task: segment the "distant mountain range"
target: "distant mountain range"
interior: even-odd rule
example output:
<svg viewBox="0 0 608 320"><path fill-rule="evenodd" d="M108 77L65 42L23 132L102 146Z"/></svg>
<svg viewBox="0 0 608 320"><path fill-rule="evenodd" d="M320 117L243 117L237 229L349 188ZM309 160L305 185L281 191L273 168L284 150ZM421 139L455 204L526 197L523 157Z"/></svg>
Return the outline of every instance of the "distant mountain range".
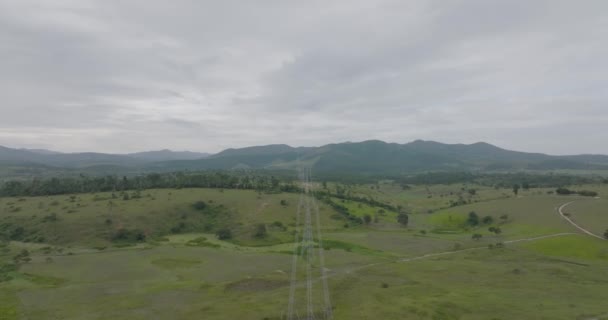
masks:
<svg viewBox="0 0 608 320"><path fill-rule="evenodd" d="M436 142L419 140L404 144L390 143L374 140L360 142L331 144L319 147L292 147L282 144L250 147L237 149L228 149L214 155L190 152L177 152L166 150L136 153L122 155L97 153L58 153L46 150L28 150L0 147L0 163L22 166L45 166L83 170L104 168L104 172L136 170L140 172L159 171L221 169L257 169L292 170L301 165L312 166L315 172L337 174L395 174L431 171L503 171L526 170L608 170L608 155L587 155L555 156L538 153L530 153L506 150L484 142L469 144L447 144Z"/></svg>
<svg viewBox="0 0 608 320"><path fill-rule="evenodd" d="M148 163L175 160L192 160L201 159L209 156L211 154L185 151L179 152L168 150L151 151L126 154L108 154L91 152L81 153L64 153L41 149L16 149L0 146L0 163L18 165L32 164L68 168L81 168L101 165L130 166L143 166Z"/></svg>

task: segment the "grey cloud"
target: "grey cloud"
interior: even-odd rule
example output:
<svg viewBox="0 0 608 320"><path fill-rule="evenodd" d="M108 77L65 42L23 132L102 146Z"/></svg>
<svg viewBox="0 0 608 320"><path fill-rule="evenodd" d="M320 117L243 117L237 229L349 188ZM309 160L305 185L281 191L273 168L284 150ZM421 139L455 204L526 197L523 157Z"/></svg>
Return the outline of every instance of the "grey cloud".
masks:
<svg viewBox="0 0 608 320"><path fill-rule="evenodd" d="M608 137L599 125L608 119L607 94L608 18L604 14L608 6L604 1L406 1L314 1L300 2L186 1L157 2L143 1L60 0L51 2L31 0L0 0L0 97L0 144L74 151L90 150L118 152L165 148L210 151L256 144L285 143L296 145L317 145L348 140L382 139L401 143L420 138L452 142L473 142L483 140L514 149L555 153L608 153L605 142ZM567 137L557 143L554 136L565 135L564 128L568 129Z"/></svg>

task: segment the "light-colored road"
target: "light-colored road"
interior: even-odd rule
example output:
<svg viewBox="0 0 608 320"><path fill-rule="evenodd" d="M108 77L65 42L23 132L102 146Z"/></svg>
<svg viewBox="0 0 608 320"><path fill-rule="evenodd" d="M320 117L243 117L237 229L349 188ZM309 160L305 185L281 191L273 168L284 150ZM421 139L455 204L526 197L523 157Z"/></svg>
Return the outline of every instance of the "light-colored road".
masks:
<svg viewBox="0 0 608 320"><path fill-rule="evenodd" d="M572 201L562 205L558 208L558 212L560 216L571 224L579 230L588 235L599 239L602 240L608 240L587 230L580 226L571 219L571 218L564 214L563 209L569 205L575 202L576 201Z"/></svg>

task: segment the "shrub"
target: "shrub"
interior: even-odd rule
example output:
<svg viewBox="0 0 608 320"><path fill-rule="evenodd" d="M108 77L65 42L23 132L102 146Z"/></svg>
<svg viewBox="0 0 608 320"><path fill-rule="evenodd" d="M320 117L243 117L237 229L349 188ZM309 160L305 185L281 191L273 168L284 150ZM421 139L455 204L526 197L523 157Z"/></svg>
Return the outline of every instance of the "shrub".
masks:
<svg viewBox="0 0 608 320"><path fill-rule="evenodd" d="M409 222L409 216L405 213L399 213L399 215L397 217L397 221L403 226L407 226Z"/></svg>
<svg viewBox="0 0 608 320"><path fill-rule="evenodd" d="M594 197L598 196L598 193L594 191L584 190L580 191L576 192L581 196Z"/></svg>
<svg viewBox="0 0 608 320"><path fill-rule="evenodd" d="M144 232L142 230L136 229L131 229L121 228L116 231L112 236L111 240L115 242L143 242L146 240L146 236Z"/></svg>
<svg viewBox="0 0 608 320"><path fill-rule="evenodd" d="M175 234L178 233L183 232L186 228L186 224L183 222L181 222L176 225L177 226L172 227L170 231Z"/></svg>
<svg viewBox="0 0 608 320"><path fill-rule="evenodd" d="M255 228L253 236L256 238L265 238L267 235L267 229L265 224L261 223L260 223L256 225Z"/></svg>
<svg viewBox="0 0 608 320"><path fill-rule="evenodd" d="M223 229L219 229L216 233L217 238L220 240L227 240L232 239L232 233L230 229L226 228L221 228Z"/></svg>
<svg viewBox="0 0 608 320"><path fill-rule="evenodd" d="M575 192L570 190L566 188L560 187L561 188L557 188L555 192L560 195L567 195L574 194Z"/></svg>
<svg viewBox="0 0 608 320"><path fill-rule="evenodd" d="M56 222L58 219L56 213L51 213L51 214L44 217L43 216L42 222Z"/></svg>
<svg viewBox="0 0 608 320"><path fill-rule="evenodd" d="M477 226L479 223L479 218L476 212L472 211L473 212L470 212L468 217L467 220L467 224L471 226Z"/></svg>
<svg viewBox="0 0 608 320"><path fill-rule="evenodd" d="M198 201L193 204L194 209L199 210L203 210L207 208L207 204L203 201Z"/></svg>

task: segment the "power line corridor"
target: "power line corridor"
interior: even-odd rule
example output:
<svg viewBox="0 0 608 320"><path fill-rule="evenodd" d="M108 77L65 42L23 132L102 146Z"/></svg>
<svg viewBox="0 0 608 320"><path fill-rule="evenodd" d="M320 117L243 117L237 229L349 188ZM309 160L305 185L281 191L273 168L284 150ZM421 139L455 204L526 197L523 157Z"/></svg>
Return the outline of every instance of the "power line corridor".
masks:
<svg viewBox="0 0 608 320"><path fill-rule="evenodd" d="M303 187L296 212L296 229L294 237L294 251L292 259L292 268L290 276L290 289L286 320L326 320L333 319L333 313L327 280L319 208L312 192L311 171L308 167L300 171L300 179ZM299 286L305 288L305 296L297 295ZM320 279L320 288L315 288L313 279ZM298 285L301 277L305 277L305 286ZM303 272L298 273L298 265L299 263ZM316 239L314 238L316 230Z"/></svg>

